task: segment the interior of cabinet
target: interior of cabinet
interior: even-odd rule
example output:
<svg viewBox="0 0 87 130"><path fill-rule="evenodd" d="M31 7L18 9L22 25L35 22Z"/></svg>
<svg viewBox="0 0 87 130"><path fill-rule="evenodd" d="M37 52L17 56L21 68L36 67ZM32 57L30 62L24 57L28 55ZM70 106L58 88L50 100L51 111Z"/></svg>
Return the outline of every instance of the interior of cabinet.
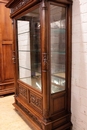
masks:
<svg viewBox="0 0 87 130"><path fill-rule="evenodd" d="M40 26L39 13L39 9L37 9L35 10L30 13L25 14L25 15L18 20L17 19L18 37L18 52L19 68L19 79L27 84L28 84L32 87L33 87L39 90L40 92L42 88L41 87L41 56L40 52L41 53L40 36Z"/></svg>
<svg viewBox="0 0 87 130"><path fill-rule="evenodd" d="M40 16L38 8L30 13L28 13L20 18L21 19L17 20L18 36L18 45L19 63L19 78L20 80L41 91L41 55L40 34L40 22L39 18ZM66 15L65 8L52 5L50 7L51 14L50 12L50 36L51 46L50 50L51 54L51 93L54 93L59 92L65 90L65 65L66 45L65 41L66 35L65 37L66 29L66 19L65 21Z"/></svg>

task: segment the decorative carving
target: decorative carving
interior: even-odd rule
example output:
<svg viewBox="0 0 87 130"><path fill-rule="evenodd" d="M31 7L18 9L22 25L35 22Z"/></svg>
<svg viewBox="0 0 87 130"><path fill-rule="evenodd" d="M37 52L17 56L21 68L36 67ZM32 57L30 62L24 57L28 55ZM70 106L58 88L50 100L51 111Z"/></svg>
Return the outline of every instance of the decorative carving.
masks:
<svg viewBox="0 0 87 130"><path fill-rule="evenodd" d="M27 89L23 87L19 86L19 94L25 98L27 99Z"/></svg>
<svg viewBox="0 0 87 130"><path fill-rule="evenodd" d="M36 115L34 115L21 104L18 102L17 101L17 105L30 117L42 130L42 126L40 120L36 117L34 116Z"/></svg>
<svg viewBox="0 0 87 130"><path fill-rule="evenodd" d="M16 11L29 2L32 2L32 0L21 0L15 7L11 9L12 13Z"/></svg>
<svg viewBox="0 0 87 130"><path fill-rule="evenodd" d="M40 109L42 110L42 99L38 97L34 94L30 93L30 103L31 103L36 106Z"/></svg>
<svg viewBox="0 0 87 130"><path fill-rule="evenodd" d="M48 66L48 60L47 53L43 53L43 57L42 55L43 61L43 69L46 70L47 70Z"/></svg>

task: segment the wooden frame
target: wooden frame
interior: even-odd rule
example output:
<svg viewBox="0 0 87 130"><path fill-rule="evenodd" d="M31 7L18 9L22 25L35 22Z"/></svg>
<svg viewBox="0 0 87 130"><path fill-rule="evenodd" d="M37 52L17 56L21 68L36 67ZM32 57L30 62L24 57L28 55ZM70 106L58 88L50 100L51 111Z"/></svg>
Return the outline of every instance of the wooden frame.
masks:
<svg viewBox="0 0 87 130"><path fill-rule="evenodd" d="M14 23L14 48L16 60L16 64L14 65L15 71L15 101L14 105L17 110L26 118L32 123L36 130L63 130L70 130L72 125L71 120L70 122L71 114L70 110L71 98L71 31L72 11L72 1L70 0L29 0L21 0L18 2L15 0L11 1L9 1L9 2L6 6L11 9L11 18L13 19ZM17 34L17 25L16 20L21 17L25 14L32 11L37 8L38 6L40 10L40 23L41 27L40 32L41 55L41 76L42 86L42 90L41 92L35 89L29 85L23 82L19 79L18 66L18 52L17 45L18 41ZM60 92L55 93L51 93L51 54L50 47L51 49L50 40L50 4L66 8L66 37L66 53L65 57L66 63L65 67L66 67L65 71L66 81L66 89Z"/></svg>

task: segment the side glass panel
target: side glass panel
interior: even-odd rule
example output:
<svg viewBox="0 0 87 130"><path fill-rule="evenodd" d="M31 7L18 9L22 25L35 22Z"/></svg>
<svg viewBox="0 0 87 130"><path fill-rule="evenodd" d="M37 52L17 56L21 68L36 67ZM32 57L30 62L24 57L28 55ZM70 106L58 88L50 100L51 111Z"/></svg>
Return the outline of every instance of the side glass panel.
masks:
<svg viewBox="0 0 87 130"><path fill-rule="evenodd" d="M20 19L17 20L17 25L18 31L17 29L18 35L18 53L19 69L19 79L25 83L41 91L41 59L40 55L41 51L40 40L40 22L39 17L40 17L39 13L39 9L37 9L33 11L29 13L28 13L20 18Z"/></svg>
<svg viewBox="0 0 87 130"><path fill-rule="evenodd" d="M66 40L65 36L66 32L66 9L63 7L56 6L54 5L50 5L50 38L51 44L50 48L51 54L51 93L55 93L58 92L65 90L65 81L66 83L65 76L65 69L66 57L65 59L66 51L66 43L65 39Z"/></svg>

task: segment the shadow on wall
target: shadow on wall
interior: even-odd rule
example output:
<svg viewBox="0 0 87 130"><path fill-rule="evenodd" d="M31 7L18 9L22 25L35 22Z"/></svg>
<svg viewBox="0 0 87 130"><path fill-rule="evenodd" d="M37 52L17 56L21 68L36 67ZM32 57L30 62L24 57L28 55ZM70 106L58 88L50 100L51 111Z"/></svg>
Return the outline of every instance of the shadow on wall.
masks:
<svg viewBox="0 0 87 130"><path fill-rule="evenodd" d="M73 126L72 130L87 130L87 97L87 0L73 0L72 20L72 85L71 100L71 104L72 120Z"/></svg>

